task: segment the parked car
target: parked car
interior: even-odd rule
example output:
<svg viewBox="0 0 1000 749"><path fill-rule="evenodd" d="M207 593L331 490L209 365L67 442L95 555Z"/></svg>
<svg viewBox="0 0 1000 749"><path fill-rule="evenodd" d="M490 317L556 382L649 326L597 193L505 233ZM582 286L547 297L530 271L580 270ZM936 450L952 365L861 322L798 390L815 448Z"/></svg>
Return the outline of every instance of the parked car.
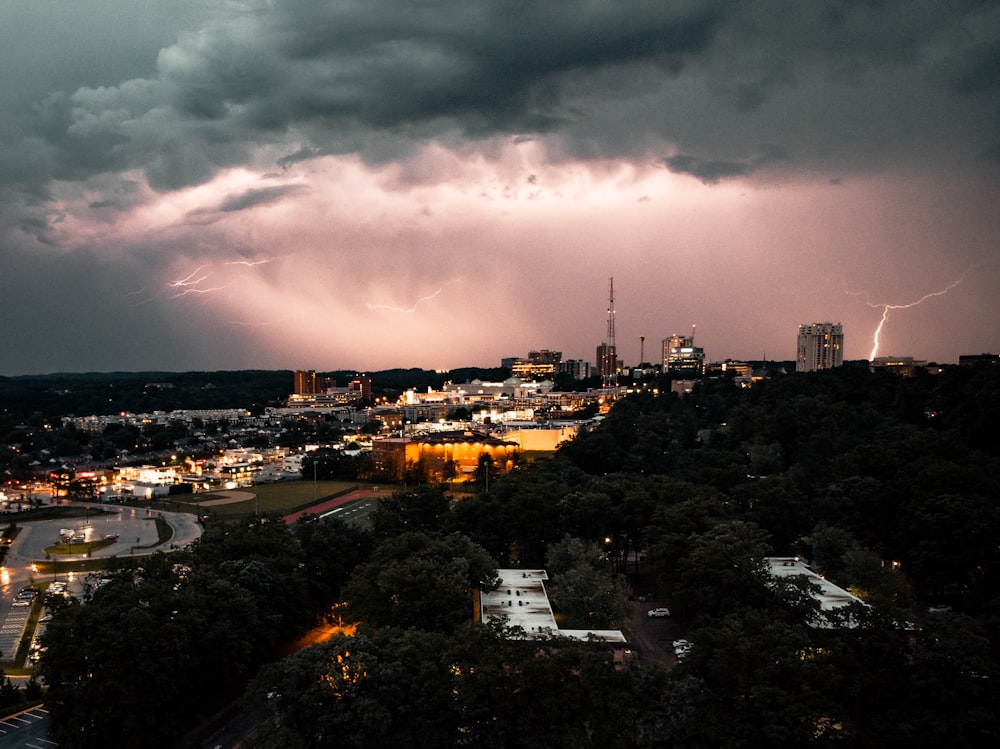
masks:
<svg viewBox="0 0 1000 749"><path fill-rule="evenodd" d="M647 612L647 616L651 618L656 618L669 617L670 613L669 609L665 607L659 607L651 609Z"/></svg>

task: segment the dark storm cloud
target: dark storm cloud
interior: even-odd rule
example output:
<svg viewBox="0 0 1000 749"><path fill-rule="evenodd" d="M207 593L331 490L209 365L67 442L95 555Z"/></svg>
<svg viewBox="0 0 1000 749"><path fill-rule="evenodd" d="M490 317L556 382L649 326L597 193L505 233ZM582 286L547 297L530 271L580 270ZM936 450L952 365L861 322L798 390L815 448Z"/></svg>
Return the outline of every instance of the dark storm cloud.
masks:
<svg viewBox="0 0 1000 749"><path fill-rule="evenodd" d="M235 213L278 203L285 199L308 191L304 185L292 184L250 189L228 196L217 204L209 207L202 207L191 210L186 215L187 221L197 224L209 224L222 218L224 214Z"/></svg>
<svg viewBox="0 0 1000 749"><path fill-rule="evenodd" d="M956 89L964 93L975 94L1000 89L1000 40L994 40L971 49L957 60L956 69L952 77Z"/></svg>
<svg viewBox="0 0 1000 749"><path fill-rule="evenodd" d="M705 184L714 185L724 180L750 176L763 167L784 161L788 158L781 146L771 144L760 148L757 156L744 161L732 161L708 160L685 154L676 154L661 160L672 173L694 176Z"/></svg>
<svg viewBox="0 0 1000 749"><path fill-rule="evenodd" d="M106 340L140 340L146 326L176 328L179 350L206 352L196 367L216 356L200 323L231 292L237 312L248 306L237 287L259 280L260 322L271 322L266 307L301 306L303 321L320 317L304 303L326 292L317 274L293 272L299 259L319 268L348 251L378 253L378 271L351 286L393 298L392 281L409 277L433 291L444 263L428 263L425 255L492 242L495 257L517 257L516 227L535 220L554 275L600 265L580 246L602 244L588 233L569 252L559 242L598 211L592 205L573 213L587 198L609 203L639 184L627 231L609 214L607 243L628 235L619 263L627 265L642 229L672 215L663 206L664 186L708 200L800 192L837 183L837 205L885 203L893 193L931 195L942 210L922 224L897 206L896 223L881 214L853 228L841 221L817 222L830 194L813 197L795 226L794 251L814 242L819 266L848 251L899 234L935 258L983 244L937 228L968 211L981 218L955 223L984 230L1000 158L1000 3L965 0L745 0L417 0L176 0L136 11L134 0L101 0L95 3L9 2L0 34L0 251L6 254L0 289L22 306L45 297L47 305L20 314L25 352L52 327L66 305L103 304L99 329ZM719 253L704 288L714 288L733 258L749 263L751 237L713 219ZM505 210L506 224L489 228L493 213L459 201L463 195L482 196ZM111 301L142 288L141 318L127 319ZM912 269L919 250L885 258L883 267ZM360 317L355 328L387 350L394 347ZM49 266L61 285L50 292L41 269ZM539 197L532 212L518 213L518 200ZM288 257L287 267L259 264L270 255ZM178 284L199 267L205 282ZM694 267L686 287L702 293ZM254 260L230 265L234 251ZM693 179L653 173L652 165ZM392 308L410 309L404 293ZM25 359L14 369L41 367Z"/></svg>
<svg viewBox="0 0 1000 749"><path fill-rule="evenodd" d="M293 7L298 11L279 27L296 32L283 35L278 54L310 71L309 84L289 106L288 117L351 116L366 124L383 127L441 117L456 117L469 131L494 132L498 129L545 129L558 121L559 89L551 81L564 73L655 60L667 68L679 68L685 55L705 49L723 16L712 4L690 5L637 2L618 4L583 2L543 3L437 3L418 5L384 2ZM274 119L272 110L264 114L269 125Z"/></svg>
<svg viewBox="0 0 1000 749"><path fill-rule="evenodd" d="M71 94L57 91L38 100L32 130L47 145L45 164L36 159L31 172L38 178L78 179L99 171L140 167L153 187L164 190L204 181L220 168L244 162L252 145L299 140L294 154L359 152L371 161L395 157L410 139L419 144L449 130L475 137L523 131L550 132L580 117L563 103L564 78L637 64L654 65L660 76L680 72L686 59L706 50L724 17L716 3L667 4L640 2L613 4L582 2L512 4L492 2L413 4L386 0L377 3L277 2L225 22L210 23L158 52L156 75L81 87ZM377 133L391 133L391 144Z"/></svg>
<svg viewBox="0 0 1000 749"><path fill-rule="evenodd" d="M753 172L753 167L747 163L716 161L705 160L689 155L675 155L662 160L671 172L682 174L688 174L697 178L707 184L715 184L725 179L745 176Z"/></svg>
<svg viewBox="0 0 1000 749"><path fill-rule="evenodd" d="M221 212L233 212L245 210L249 208L276 203L289 196L303 192L305 188L299 185L284 185L271 187L248 190L238 195L231 196L221 203L217 210Z"/></svg>
<svg viewBox="0 0 1000 749"><path fill-rule="evenodd" d="M221 168L247 162L256 146L271 145L287 151L274 159L285 166L313 155L357 152L373 163L407 155L409 147L433 140L477 139L493 135L546 136L568 157L641 157L655 141L673 147L675 168L710 181L752 175L763 165L753 162L754 144L773 138L799 159L828 158L832 153L896 150L925 150L921 138L948 138L935 108L942 89L979 94L983 101L959 123L963 128L993 131L978 151L997 142L998 42L988 34L997 14L996 3L953 2L819 3L690 1L686 2L453 2L278 0L242 3L206 22L201 8L190 30L148 57L157 61L153 73L110 80L107 75L75 90L40 93L31 110L0 124L7 146L0 154L0 177L39 194L50 179L78 180L103 171L140 168L154 189L167 190L204 181ZM889 100L874 99L888 85Z"/></svg>

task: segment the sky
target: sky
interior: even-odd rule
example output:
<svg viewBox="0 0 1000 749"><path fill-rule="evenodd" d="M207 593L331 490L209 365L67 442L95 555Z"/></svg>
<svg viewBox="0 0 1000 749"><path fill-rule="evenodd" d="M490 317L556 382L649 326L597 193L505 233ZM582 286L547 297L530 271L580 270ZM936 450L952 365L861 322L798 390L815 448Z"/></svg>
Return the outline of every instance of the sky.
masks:
<svg viewBox="0 0 1000 749"><path fill-rule="evenodd" d="M956 0L837 1L705 0L363 0L0 0L0 375L122 370L351 369L490 367L543 348L593 362L597 345L607 341L610 281L614 279L615 343L625 365L657 360L663 337L693 331L708 359L794 359L799 324L842 322L847 360L900 355L944 363L1000 347L1000 3Z"/></svg>

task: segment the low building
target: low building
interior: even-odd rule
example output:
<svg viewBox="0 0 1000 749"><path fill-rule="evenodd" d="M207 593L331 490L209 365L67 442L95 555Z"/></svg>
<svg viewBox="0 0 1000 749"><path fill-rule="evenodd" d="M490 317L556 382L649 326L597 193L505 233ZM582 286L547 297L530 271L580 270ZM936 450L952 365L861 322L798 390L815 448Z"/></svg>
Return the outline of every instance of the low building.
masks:
<svg viewBox="0 0 1000 749"><path fill-rule="evenodd" d="M563 637L580 640L614 643L626 643L625 635L619 630L560 630L553 614L544 583L549 579L545 570L497 569L500 585L494 591L481 592L478 612L480 621L498 623L503 621L510 630L512 636L524 639L550 639L556 637Z"/></svg>
<svg viewBox="0 0 1000 749"><path fill-rule="evenodd" d="M541 427L537 428L529 427L515 429L503 433L504 439L517 444L522 450L534 452L553 452L563 443L575 438L579 431L579 425L554 428L547 428Z"/></svg>
<svg viewBox="0 0 1000 749"><path fill-rule="evenodd" d="M387 480L400 481L409 474L414 473L422 480L432 483L442 483L448 481L465 481L474 479L485 456L492 462L491 476L506 475L513 468L516 455L520 449L517 444L477 431L462 431L456 430L409 437L389 438L372 441L373 472L377 477Z"/></svg>
<svg viewBox="0 0 1000 749"><path fill-rule="evenodd" d="M839 627L853 628L857 624L848 618L844 619L836 615L839 610L856 603L865 604L857 597L820 576L799 559L794 557L771 557L766 559L771 577L779 578L802 577L809 583L814 598L819 604L819 612L807 623L815 628L828 629Z"/></svg>
<svg viewBox="0 0 1000 749"><path fill-rule="evenodd" d="M894 372L902 376L912 376L916 370L927 366L927 360L917 360L910 356L884 356L874 358L870 364L871 371L881 370Z"/></svg>
<svg viewBox="0 0 1000 749"><path fill-rule="evenodd" d="M994 366L1000 365L1000 355L989 353L983 353L974 355L959 355L959 366L979 366L983 365Z"/></svg>

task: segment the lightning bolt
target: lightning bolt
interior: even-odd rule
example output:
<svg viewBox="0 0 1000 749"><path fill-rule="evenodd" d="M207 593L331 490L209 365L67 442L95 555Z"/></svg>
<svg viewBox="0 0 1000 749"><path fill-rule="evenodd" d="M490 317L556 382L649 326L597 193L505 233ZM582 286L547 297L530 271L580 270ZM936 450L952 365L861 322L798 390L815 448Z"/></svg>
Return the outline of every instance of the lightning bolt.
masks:
<svg viewBox="0 0 1000 749"><path fill-rule="evenodd" d="M176 289L176 293L171 293L168 298L175 299L191 295L203 295L223 290L227 286L201 287L198 285L211 276L211 272L201 273L209 265L202 265L197 268L187 276L181 279L167 283L167 288Z"/></svg>
<svg viewBox="0 0 1000 749"><path fill-rule="evenodd" d="M179 292L170 296L171 299L175 299L193 294L200 295L216 292L225 289L225 286L217 286L219 287L199 288L186 288Z"/></svg>
<svg viewBox="0 0 1000 749"><path fill-rule="evenodd" d="M382 309L405 314L412 314L423 303L434 299L442 293L447 285L454 283L461 282L462 278L456 278L447 282L431 294L421 297L409 308L402 308L389 305L367 303L366 307L370 310Z"/></svg>
<svg viewBox="0 0 1000 749"><path fill-rule="evenodd" d="M945 295L964 281L968 271L966 271L955 281L942 289L928 293L915 301L903 304L873 303L866 298L867 305L872 308L882 308L882 316L873 334L873 345L868 361L874 360L878 353L881 333L889 317L889 311L907 309L917 306L932 298Z"/></svg>
<svg viewBox="0 0 1000 749"><path fill-rule="evenodd" d="M145 296L144 298L134 299L140 297L146 293L146 288L144 287L138 290L129 292L124 295L124 299L128 301L129 306L136 307L144 305L149 303L154 300L152 296Z"/></svg>
<svg viewBox="0 0 1000 749"><path fill-rule="evenodd" d="M410 308L401 308L388 305L368 304L367 308L371 310L383 309L406 314L413 313L421 303L434 299L443 292L443 286L430 295L419 298Z"/></svg>
<svg viewBox="0 0 1000 749"><path fill-rule="evenodd" d="M261 259L263 260L247 261L249 260L228 261L224 264L229 265L242 265L250 268L271 262L271 259Z"/></svg>
<svg viewBox="0 0 1000 749"><path fill-rule="evenodd" d="M186 277L169 283L166 286L174 288L180 288L192 286L195 286L202 281L206 280L210 275L210 273L205 274L196 278L194 277L201 272L206 266L202 265L197 268L190 274Z"/></svg>

